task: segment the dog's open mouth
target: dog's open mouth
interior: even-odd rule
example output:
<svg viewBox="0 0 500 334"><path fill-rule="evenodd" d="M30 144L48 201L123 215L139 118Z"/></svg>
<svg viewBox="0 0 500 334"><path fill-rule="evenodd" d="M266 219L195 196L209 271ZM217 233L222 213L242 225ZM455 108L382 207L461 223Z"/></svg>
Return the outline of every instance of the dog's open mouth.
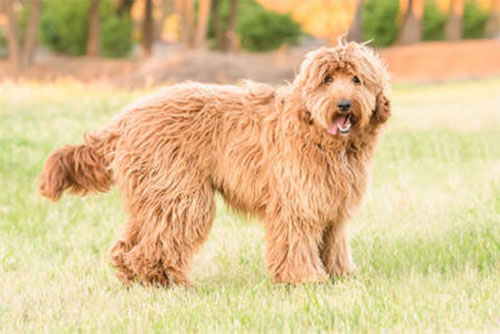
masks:
<svg viewBox="0 0 500 334"><path fill-rule="evenodd" d="M333 120L329 125L327 130L329 134L334 135L340 134L342 135L346 135L350 132L352 124L351 119L352 114L348 113L349 114L340 114L335 116Z"/></svg>

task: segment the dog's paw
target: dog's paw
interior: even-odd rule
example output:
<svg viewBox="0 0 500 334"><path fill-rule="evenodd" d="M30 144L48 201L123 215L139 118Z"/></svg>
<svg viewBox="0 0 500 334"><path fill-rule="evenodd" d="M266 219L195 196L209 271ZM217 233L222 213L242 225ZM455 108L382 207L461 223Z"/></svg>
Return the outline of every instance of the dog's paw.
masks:
<svg viewBox="0 0 500 334"><path fill-rule="evenodd" d="M357 275L356 274L357 270L356 266L352 263L347 263L343 265L335 265L329 268L328 267L328 272L331 277L334 278Z"/></svg>

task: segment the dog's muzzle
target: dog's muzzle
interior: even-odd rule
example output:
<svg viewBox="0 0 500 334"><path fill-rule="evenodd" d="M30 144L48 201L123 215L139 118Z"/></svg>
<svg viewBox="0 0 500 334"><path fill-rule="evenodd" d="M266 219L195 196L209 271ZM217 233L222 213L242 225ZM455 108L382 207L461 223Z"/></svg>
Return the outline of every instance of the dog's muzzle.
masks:
<svg viewBox="0 0 500 334"><path fill-rule="evenodd" d="M336 114L332 121L329 125L327 129L327 132L332 135L336 135L338 134L342 135L346 135L350 132L352 125L352 114L348 112L344 112L340 114Z"/></svg>

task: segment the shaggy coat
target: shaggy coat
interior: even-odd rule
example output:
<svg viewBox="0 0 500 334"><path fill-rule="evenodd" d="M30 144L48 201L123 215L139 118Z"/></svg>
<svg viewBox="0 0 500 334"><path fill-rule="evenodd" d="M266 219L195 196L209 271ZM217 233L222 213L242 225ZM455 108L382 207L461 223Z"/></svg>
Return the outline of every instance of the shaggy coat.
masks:
<svg viewBox="0 0 500 334"><path fill-rule="evenodd" d="M83 144L67 146L56 150L48 158L40 178L40 192L47 197L56 201L66 190L82 195L91 192L105 192L115 183L118 187L128 217L121 237L109 252L119 278L126 283L136 280L147 284L190 285L189 270L193 255L207 238L215 215L214 191L219 191L230 207L258 217L265 227L266 259L267 268L275 281L291 283L323 281L329 277L351 273L355 270L348 242L346 227L348 220L359 206L368 184L375 147L380 130L390 115L389 102L386 97L387 74L378 57L366 46L354 43L340 43L336 48L324 48L308 53L293 84L276 89L267 85L248 82L242 86L227 86L186 83L173 86L128 107L106 128L86 135Z"/></svg>

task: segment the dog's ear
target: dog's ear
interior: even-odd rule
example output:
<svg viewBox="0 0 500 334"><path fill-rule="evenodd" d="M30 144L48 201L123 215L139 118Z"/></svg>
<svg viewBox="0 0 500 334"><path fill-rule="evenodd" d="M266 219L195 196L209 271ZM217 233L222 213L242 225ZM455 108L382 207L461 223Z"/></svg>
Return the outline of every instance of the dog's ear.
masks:
<svg viewBox="0 0 500 334"><path fill-rule="evenodd" d="M313 123L313 121L311 113L304 107L303 107L299 109L299 120L307 125L312 125Z"/></svg>
<svg viewBox="0 0 500 334"><path fill-rule="evenodd" d="M377 95L376 102L375 110L373 111L370 123L375 124L380 124L384 123L390 118L391 114L390 100L389 100L383 92L382 92Z"/></svg>

